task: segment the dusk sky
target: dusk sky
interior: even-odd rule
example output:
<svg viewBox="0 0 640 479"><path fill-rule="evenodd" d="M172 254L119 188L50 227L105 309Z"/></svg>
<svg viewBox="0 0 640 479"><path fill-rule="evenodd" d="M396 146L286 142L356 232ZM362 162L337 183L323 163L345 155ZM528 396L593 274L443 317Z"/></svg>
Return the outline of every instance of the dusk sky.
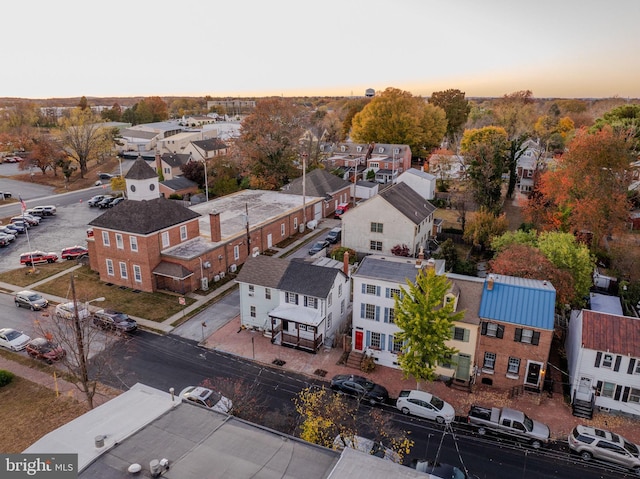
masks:
<svg viewBox="0 0 640 479"><path fill-rule="evenodd" d="M90 96L189 96L238 97L275 95L288 96L361 96L368 87L380 91L393 86L426 97L433 92L457 87L469 97L502 95L521 90L531 90L535 97L607 97L640 98L640 0L538 0L532 3L509 0L327 0L318 3L295 0L232 0L222 1L113 0L106 2L31 0L3 4L0 97L44 98Z"/></svg>

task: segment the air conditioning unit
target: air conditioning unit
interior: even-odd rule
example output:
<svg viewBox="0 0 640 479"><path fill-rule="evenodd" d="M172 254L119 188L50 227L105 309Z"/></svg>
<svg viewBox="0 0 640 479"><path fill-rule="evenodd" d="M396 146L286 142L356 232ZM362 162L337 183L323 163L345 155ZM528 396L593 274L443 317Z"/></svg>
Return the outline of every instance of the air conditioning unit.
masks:
<svg viewBox="0 0 640 479"><path fill-rule="evenodd" d="M209 282L207 277L203 277L202 279L201 277L201 288L204 292L205 291L209 289Z"/></svg>
<svg viewBox="0 0 640 479"><path fill-rule="evenodd" d="M219 282L221 277L219 276L221 275L215 275L214 278L214 282Z"/></svg>
<svg viewBox="0 0 640 479"><path fill-rule="evenodd" d="M206 268L210 268L211 266L211 262L207 261L203 262L203 267Z"/></svg>
<svg viewBox="0 0 640 479"><path fill-rule="evenodd" d="M226 273L223 271L222 270L219 274L219 276L221 279L225 277Z"/></svg>
<svg viewBox="0 0 640 479"><path fill-rule="evenodd" d="M229 270L231 273L235 273L237 270L237 265L235 264L231 264L229 268Z"/></svg>

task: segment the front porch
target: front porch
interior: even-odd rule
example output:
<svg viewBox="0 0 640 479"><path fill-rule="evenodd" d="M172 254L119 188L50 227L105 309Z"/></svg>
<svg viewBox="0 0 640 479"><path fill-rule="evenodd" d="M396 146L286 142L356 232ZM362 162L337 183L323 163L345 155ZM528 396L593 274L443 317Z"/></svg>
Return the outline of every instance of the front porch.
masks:
<svg viewBox="0 0 640 479"><path fill-rule="evenodd" d="M277 308L269 314L271 324L270 333L272 343L281 346L297 349L315 354L323 344L324 337L322 333L325 319L320 317L319 313L311 314L307 308Z"/></svg>

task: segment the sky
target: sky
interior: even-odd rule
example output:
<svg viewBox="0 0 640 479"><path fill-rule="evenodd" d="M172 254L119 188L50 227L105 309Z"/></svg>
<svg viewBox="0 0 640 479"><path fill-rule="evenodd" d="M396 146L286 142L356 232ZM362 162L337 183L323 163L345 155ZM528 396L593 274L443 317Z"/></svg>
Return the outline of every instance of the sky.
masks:
<svg viewBox="0 0 640 479"><path fill-rule="evenodd" d="M391 86L422 96L451 88L463 90L467 97L493 97L528 89L538 98L640 98L640 0L539 0L526 2L514 0L324 0L316 3L299 0L114 0L94 2L83 0L29 0L7 2L2 7L2 29L0 97L34 98L167 96L257 97L268 96L362 96L368 87L380 92Z"/></svg>

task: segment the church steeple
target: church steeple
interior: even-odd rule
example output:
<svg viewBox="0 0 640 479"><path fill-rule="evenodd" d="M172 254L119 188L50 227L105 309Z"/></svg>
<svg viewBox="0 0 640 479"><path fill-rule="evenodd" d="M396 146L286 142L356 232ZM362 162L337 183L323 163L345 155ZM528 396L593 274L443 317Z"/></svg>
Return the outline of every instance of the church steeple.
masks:
<svg viewBox="0 0 640 479"><path fill-rule="evenodd" d="M160 197L158 175L153 169L142 157L138 157L125 176L128 199L138 201L155 199Z"/></svg>

